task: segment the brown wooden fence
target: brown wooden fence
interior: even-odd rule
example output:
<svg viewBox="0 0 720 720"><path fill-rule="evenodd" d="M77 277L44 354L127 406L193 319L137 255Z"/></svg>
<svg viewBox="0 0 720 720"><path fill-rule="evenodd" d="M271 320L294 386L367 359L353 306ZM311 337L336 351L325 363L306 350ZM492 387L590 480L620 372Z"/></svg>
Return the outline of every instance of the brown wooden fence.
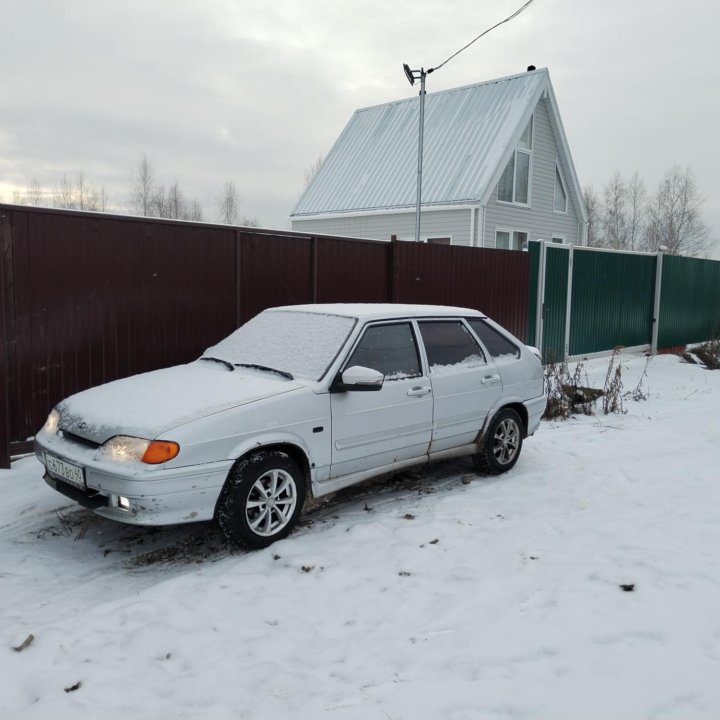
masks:
<svg viewBox="0 0 720 720"><path fill-rule="evenodd" d="M8 467L11 452L23 451L56 402L87 387L148 370L189 361L264 308L278 305L323 302L411 302L457 305L481 309L524 340L527 328L529 263L528 254L487 249L349 239L215 225L0 205L0 467Z"/></svg>

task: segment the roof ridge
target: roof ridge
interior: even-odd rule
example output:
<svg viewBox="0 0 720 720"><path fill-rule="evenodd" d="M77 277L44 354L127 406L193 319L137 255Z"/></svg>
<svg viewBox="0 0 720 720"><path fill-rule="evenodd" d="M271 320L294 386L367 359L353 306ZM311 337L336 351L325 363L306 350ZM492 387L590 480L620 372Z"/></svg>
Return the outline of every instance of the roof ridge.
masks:
<svg viewBox="0 0 720 720"><path fill-rule="evenodd" d="M461 91L467 90L488 85L509 81L532 75L536 75L545 74L549 79L549 72L548 68L539 68L534 70L517 73L516 74L469 84L426 93L427 96L436 96ZM354 111L355 114L370 110L392 105L396 105L416 101L417 96L410 96L412 97L394 100L358 108Z"/></svg>

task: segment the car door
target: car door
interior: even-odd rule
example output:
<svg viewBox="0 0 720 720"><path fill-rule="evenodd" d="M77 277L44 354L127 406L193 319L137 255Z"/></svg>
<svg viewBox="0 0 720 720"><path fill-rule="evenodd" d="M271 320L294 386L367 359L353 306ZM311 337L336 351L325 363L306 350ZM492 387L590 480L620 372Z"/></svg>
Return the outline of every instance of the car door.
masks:
<svg viewBox="0 0 720 720"><path fill-rule="evenodd" d="M431 437L433 404L431 382L423 373L416 335L411 322L390 322L370 325L366 327L342 369L358 366L371 368L380 372L385 376L382 388L376 391L349 391L331 393L332 433L332 455L330 477L333 478L382 467L427 454Z"/></svg>
<svg viewBox="0 0 720 720"><path fill-rule="evenodd" d="M448 320L426 320L418 323L427 359L429 375L432 386L434 401L433 429L430 449L431 453L454 448L474 442L490 410L502 395L502 383L498 368L486 355L462 319Z"/></svg>
<svg viewBox="0 0 720 720"><path fill-rule="evenodd" d="M541 372L535 362L536 372L532 373L531 366L523 357L519 346L505 335L500 327L487 318L469 318L468 323L489 353L499 370L505 394L514 399L526 399L536 397L542 393Z"/></svg>

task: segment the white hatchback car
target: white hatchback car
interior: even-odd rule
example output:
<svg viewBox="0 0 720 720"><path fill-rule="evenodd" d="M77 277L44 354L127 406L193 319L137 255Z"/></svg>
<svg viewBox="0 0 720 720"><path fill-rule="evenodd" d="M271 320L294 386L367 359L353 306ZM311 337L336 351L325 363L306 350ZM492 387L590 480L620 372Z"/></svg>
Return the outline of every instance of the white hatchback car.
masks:
<svg viewBox="0 0 720 720"><path fill-rule="evenodd" d="M546 404L539 355L481 313L465 308L390 304L280 306L263 312L189 364L133 376L78 393L58 404L37 436L34 450L46 469L45 480L53 488L107 518L142 525L161 525L215 519L231 541L262 548L291 532L308 494L316 498L380 474L438 459L471 454L479 471L496 475L511 469L518 460L524 438L536 431Z"/></svg>

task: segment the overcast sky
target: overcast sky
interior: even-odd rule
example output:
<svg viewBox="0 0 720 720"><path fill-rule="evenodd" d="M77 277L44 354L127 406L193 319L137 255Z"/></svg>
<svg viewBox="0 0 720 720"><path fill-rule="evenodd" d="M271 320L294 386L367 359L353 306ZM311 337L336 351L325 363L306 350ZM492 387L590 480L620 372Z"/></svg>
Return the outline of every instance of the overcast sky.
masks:
<svg viewBox="0 0 720 720"><path fill-rule="evenodd" d="M178 182L186 194L201 201L207 220L217 220L217 201L225 180L232 180L240 192L243 213L258 218L265 227L289 228L288 217L302 189L304 174L320 154L325 156L355 109L416 95L405 79L401 63L431 68L522 4L522 0L271 0L0 0L4 30L0 49L0 193L5 201L36 178L47 191L57 186L64 172L74 178L81 170L90 184L106 186L111 207L128 207L132 178L142 153L147 153L159 182ZM492 32L428 78L428 92L523 72L528 64L549 68L580 182L600 190L616 169L627 177L637 170L653 191L665 170L674 165L690 166L706 199L704 218L720 237L720 54L717 49L720 5L716 0L536 0L520 17Z"/></svg>

